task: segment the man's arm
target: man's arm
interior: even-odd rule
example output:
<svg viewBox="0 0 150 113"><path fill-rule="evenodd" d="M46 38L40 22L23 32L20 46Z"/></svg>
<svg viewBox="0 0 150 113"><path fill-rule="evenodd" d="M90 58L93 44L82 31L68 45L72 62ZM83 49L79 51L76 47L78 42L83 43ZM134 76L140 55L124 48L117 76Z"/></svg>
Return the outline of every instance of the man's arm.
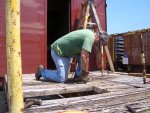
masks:
<svg viewBox="0 0 150 113"><path fill-rule="evenodd" d="M81 65L82 63L81 67L82 65L82 70L86 71L87 72L88 72L89 62L89 52L84 49L82 49L81 54Z"/></svg>

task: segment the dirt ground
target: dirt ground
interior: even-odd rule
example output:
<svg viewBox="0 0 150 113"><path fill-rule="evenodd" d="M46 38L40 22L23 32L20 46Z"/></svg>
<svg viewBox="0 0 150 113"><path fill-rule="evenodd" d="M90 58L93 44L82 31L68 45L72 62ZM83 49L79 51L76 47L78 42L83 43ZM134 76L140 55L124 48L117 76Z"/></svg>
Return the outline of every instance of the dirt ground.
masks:
<svg viewBox="0 0 150 113"><path fill-rule="evenodd" d="M6 113L6 96L4 90L0 90L0 113Z"/></svg>

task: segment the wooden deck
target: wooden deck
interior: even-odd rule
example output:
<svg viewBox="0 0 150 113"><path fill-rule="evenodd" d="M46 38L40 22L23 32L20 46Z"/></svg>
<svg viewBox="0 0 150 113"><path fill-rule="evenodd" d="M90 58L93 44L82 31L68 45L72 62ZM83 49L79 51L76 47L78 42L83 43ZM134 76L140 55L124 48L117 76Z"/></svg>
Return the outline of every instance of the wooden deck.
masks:
<svg viewBox="0 0 150 113"><path fill-rule="evenodd" d="M101 73L97 71L98 72L90 72L90 76L92 77L92 81L87 83L88 84L66 84L49 82L43 81L45 80L37 81L35 80L34 76L30 75L24 75L23 78L23 86L24 96L27 98L33 97L36 98L40 96L50 97L50 95L56 96L60 96L60 98L56 98L46 99L42 100L42 104L41 106L37 106L35 105L31 107L26 109L26 113L57 113L63 111L70 110L74 110L87 111L91 113L130 113L126 107L126 105L129 105L138 112L145 113L150 113L150 84L143 84L142 77L138 77L128 76L127 73L119 73L111 74L111 73L105 76L101 76ZM98 94L82 96L66 98L61 95L62 94L74 95L72 94L67 94L69 93L82 92L84 91L94 91L98 93ZM150 81L150 77L146 80Z"/></svg>

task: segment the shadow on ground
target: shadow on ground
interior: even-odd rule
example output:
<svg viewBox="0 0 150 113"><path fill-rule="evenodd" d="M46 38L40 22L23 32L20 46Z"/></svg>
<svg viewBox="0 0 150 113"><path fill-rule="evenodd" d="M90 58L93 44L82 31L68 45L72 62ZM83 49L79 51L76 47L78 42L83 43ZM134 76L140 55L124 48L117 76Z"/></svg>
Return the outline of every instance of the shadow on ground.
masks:
<svg viewBox="0 0 150 113"><path fill-rule="evenodd" d="M6 113L6 107L7 109L6 104L6 95L4 91L5 90L0 90L0 113Z"/></svg>

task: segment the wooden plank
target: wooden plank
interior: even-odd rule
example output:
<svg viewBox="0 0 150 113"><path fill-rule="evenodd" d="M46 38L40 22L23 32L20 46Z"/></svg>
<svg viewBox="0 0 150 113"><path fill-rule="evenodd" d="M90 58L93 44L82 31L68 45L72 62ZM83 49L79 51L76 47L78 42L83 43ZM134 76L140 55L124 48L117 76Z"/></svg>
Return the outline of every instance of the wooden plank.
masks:
<svg viewBox="0 0 150 113"><path fill-rule="evenodd" d="M45 88L43 89L41 85L41 89L39 86L39 89L28 89L24 90L24 96L27 97L42 96L58 94L62 94L75 92L90 91L94 88L93 87L86 85L85 84L81 85L76 84L74 87L53 87Z"/></svg>
<svg viewBox="0 0 150 113"><path fill-rule="evenodd" d="M54 100L44 101L42 106L38 107L34 107L27 110L30 111L32 111L34 109L35 111L33 112L44 112L45 109L50 112L52 111L59 110L69 109L73 108L79 110L86 110L92 112L90 113L97 111L95 112L100 112L105 109L110 111L112 112L116 111L116 112L120 110L123 112L125 112L127 109L125 107L126 104L137 103L135 104L143 103L150 103L149 96L150 98L150 94L149 92L150 90L139 90L141 91L133 92L121 93L117 95L113 95L108 97L108 96L105 97L103 93L102 97L99 93L99 95L94 95L94 98L90 98L93 96L75 97L77 98L64 99ZM144 105L146 106L141 106L139 105L137 109L139 110L144 108L148 108L150 105L150 104ZM122 106L122 108L121 110L119 106Z"/></svg>

